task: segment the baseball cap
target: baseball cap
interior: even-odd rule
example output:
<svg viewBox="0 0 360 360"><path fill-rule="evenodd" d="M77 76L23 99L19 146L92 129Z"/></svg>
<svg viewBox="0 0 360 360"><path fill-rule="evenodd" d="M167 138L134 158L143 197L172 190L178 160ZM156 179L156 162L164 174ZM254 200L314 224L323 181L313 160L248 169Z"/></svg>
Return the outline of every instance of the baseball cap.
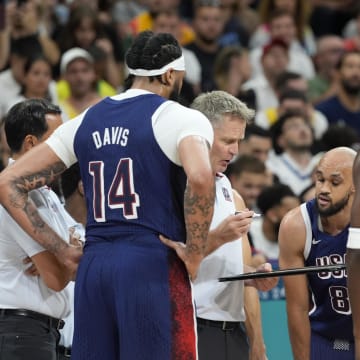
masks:
<svg viewBox="0 0 360 360"><path fill-rule="evenodd" d="M66 70L67 66L73 61L77 59L82 59L92 64L94 63L94 59L93 58L88 51L79 47L75 47L68 50L62 55L60 65L60 72L63 74Z"/></svg>
<svg viewBox="0 0 360 360"><path fill-rule="evenodd" d="M262 54L263 58L273 47L277 46L281 47L286 51L288 51L289 47L287 43L283 40L280 38L272 38L267 44L263 46L263 50Z"/></svg>

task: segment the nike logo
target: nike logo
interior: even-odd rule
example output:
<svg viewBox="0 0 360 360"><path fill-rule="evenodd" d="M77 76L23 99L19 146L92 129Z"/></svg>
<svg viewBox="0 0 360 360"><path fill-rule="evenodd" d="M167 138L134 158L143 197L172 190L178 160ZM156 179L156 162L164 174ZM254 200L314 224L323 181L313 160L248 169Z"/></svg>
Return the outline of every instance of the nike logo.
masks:
<svg viewBox="0 0 360 360"><path fill-rule="evenodd" d="M321 242L321 240L317 240L313 238L312 240L312 244L315 245Z"/></svg>

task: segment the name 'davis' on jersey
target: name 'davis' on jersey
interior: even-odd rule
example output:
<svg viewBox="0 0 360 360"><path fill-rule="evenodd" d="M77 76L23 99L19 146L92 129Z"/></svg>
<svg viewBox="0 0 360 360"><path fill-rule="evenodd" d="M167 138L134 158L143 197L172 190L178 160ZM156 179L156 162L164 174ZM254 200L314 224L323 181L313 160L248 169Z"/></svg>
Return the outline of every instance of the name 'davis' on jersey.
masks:
<svg viewBox="0 0 360 360"><path fill-rule="evenodd" d="M96 131L92 133L92 137L96 148L97 149L101 148L102 146L111 145L117 145L126 146L128 141L129 129L121 127L113 127L109 128L104 128L103 132L101 133L100 131Z"/></svg>
<svg viewBox="0 0 360 360"><path fill-rule="evenodd" d="M342 257L340 254L331 254L331 255L319 257L316 258L316 265L319 266L325 266L332 265L345 264L345 259L346 255L345 253ZM330 272L318 272L317 275L320 279L330 279L331 277L336 278L340 278L347 277L347 274L346 269L340 269L342 270L338 270Z"/></svg>

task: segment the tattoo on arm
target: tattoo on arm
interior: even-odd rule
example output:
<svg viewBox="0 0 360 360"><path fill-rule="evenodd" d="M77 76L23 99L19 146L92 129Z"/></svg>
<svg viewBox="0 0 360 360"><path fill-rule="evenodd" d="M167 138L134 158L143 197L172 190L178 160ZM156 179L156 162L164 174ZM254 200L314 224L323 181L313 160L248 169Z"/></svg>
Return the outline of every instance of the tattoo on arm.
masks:
<svg viewBox="0 0 360 360"><path fill-rule="evenodd" d="M205 251L208 232L212 218L212 211L214 204L214 189L205 195L200 195L196 194L195 195L189 184L185 191L184 206L185 216L187 228L187 245L189 253L200 255L204 253Z"/></svg>
<svg viewBox="0 0 360 360"><path fill-rule="evenodd" d="M66 169L66 167L62 162L58 162L39 172L34 174L25 175L20 177L14 178L11 183L10 206L22 210L32 225L32 236L36 239L38 239L40 244L53 253L57 253L62 248L67 245L47 224L41 217L34 203L28 196L28 192L37 188L41 187L54 181L58 175Z"/></svg>

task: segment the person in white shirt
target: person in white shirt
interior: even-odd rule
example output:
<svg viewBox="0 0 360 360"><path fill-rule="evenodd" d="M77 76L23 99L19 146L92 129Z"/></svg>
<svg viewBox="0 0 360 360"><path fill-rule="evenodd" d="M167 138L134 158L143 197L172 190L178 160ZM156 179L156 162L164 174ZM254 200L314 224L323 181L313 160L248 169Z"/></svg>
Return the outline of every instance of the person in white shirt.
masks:
<svg viewBox="0 0 360 360"><path fill-rule="evenodd" d="M70 279L70 272L58 261L54 255L44 249L20 228L3 207L0 208L0 358L8 360L28 359L47 360L56 360L57 352L56 348L60 337L59 332L64 324L62 319L67 316L70 310L70 301L68 292L65 288ZM62 122L60 115L60 109L45 100L26 100L15 105L10 109L5 119L5 131L8 143L12 153L11 163L18 160L23 154L47 139L50 135ZM69 239L68 226L68 219L62 215L63 209L55 193L48 187L42 187L31 192L29 197L38 210L41 217L46 222L60 235L65 239ZM31 260L39 276L29 276L34 270L32 266L28 264Z"/></svg>
<svg viewBox="0 0 360 360"><path fill-rule="evenodd" d="M268 167L278 178L280 182L287 185L298 195L313 182L312 177L313 171L321 156L322 153L312 154L311 150L314 142L314 137L309 119L303 112L295 111L287 111L279 117L275 124L270 128L273 135L275 153L271 154L267 162Z"/></svg>
<svg viewBox="0 0 360 360"><path fill-rule="evenodd" d="M250 265L251 261L251 253L247 234L254 212L247 209L240 195L231 188L230 180L221 172L225 171L231 159L237 154L239 141L244 138L246 123L253 118L254 112L238 99L223 91L214 91L197 96L191 107L207 115L214 129L214 141L211 151L211 162L215 177L216 190L214 212L209 235L209 239L226 237L238 239L222 246L206 256L201 263L197 276L193 281L197 318L199 360L258 359L267 359L262 335L261 320L259 301L257 291L254 287L244 286L244 282L219 282L217 278L238 274L244 272L244 264ZM256 284L269 290L276 285L277 279L266 279L263 284ZM163 239L169 245L176 248L179 244ZM268 263L264 268L271 270ZM235 215L238 209L241 213Z"/></svg>

